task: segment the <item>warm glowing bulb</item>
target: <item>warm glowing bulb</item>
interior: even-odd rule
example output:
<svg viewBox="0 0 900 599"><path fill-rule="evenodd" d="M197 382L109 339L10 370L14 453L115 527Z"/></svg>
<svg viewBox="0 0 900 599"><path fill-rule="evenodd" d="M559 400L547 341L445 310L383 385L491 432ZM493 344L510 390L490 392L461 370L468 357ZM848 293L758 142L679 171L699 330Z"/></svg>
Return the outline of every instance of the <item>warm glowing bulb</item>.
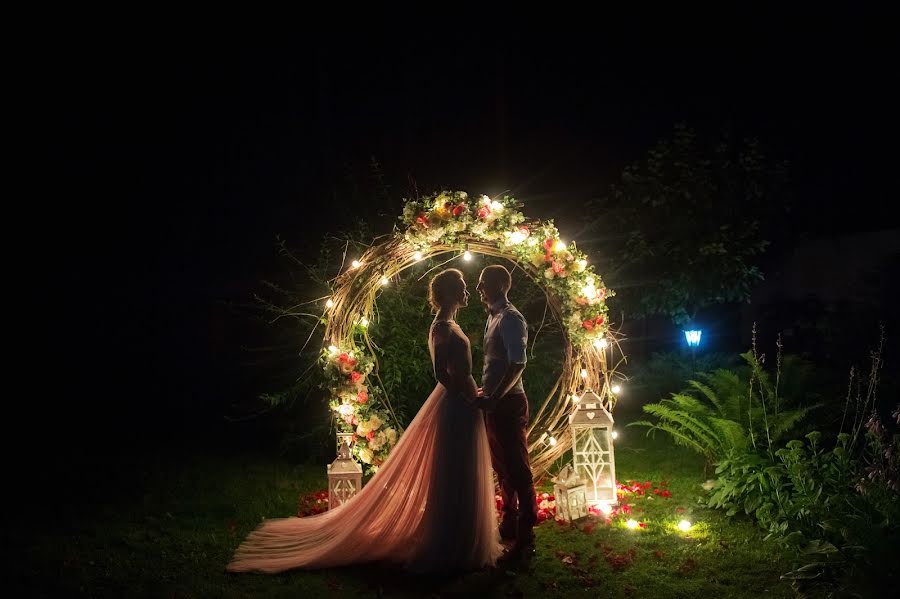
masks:
<svg viewBox="0 0 900 599"><path fill-rule="evenodd" d="M463 255L463 259L467 261L473 260L472 259L472 255L470 251L466 250Z"/></svg>
<svg viewBox="0 0 900 599"><path fill-rule="evenodd" d="M383 276L380 281L382 286L390 284L389 283L389 279L385 276Z"/></svg>
<svg viewBox="0 0 900 599"><path fill-rule="evenodd" d="M338 352L338 348L336 346L332 345L331 345L328 347L329 353L334 354L335 354Z"/></svg>
<svg viewBox="0 0 900 599"><path fill-rule="evenodd" d="M593 346L598 349L604 349L607 345L607 344L606 340L601 338L602 339L597 339L593 341Z"/></svg>
<svg viewBox="0 0 900 599"><path fill-rule="evenodd" d="M362 317L360 321L360 323L363 327L367 327L369 323L369 321L366 317Z"/></svg>
<svg viewBox="0 0 900 599"><path fill-rule="evenodd" d="M617 431L613 431L611 432L611 436L613 439L617 439L618 437L619 436Z"/></svg>
<svg viewBox="0 0 900 599"><path fill-rule="evenodd" d="M586 379L588 376L588 372L586 369L582 369L581 372L581 377Z"/></svg>
<svg viewBox="0 0 900 599"><path fill-rule="evenodd" d="M514 231L505 233L507 240L508 245L514 245L519 244L527 238L527 234L519 230Z"/></svg>
<svg viewBox="0 0 900 599"><path fill-rule="evenodd" d="M611 513L613 510L610 504L605 502L603 503L598 504L598 508L602 513L607 515Z"/></svg>
<svg viewBox="0 0 900 599"><path fill-rule="evenodd" d="M351 267L355 269L360 267L361 266L361 262L358 260L353 260L351 264Z"/></svg>
<svg viewBox="0 0 900 599"><path fill-rule="evenodd" d="M682 531L687 532L692 527L692 523L690 521L686 520L681 520L678 524L678 528Z"/></svg>
<svg viewBox="0 0 900 599"><path fill-rule="evenodd" d="M544 432L541 436L539 440L540 443L544 442L548 435L548 433Z"/></svg>
<svg viewBox="0 0 900 599"><path fill-rule="evenodd" d="M548 440L548 441L551 446L555 446L557 443L557 439L555 438L556 437L550 436Z"/></svg>
<svg viewBox="0 0 900 599"><path fill-rule="evenodd" d="M638 528L639 525L637 521L633 519L629 519L626 523L626 526L630 529L634 529Z"/></svg>
<svg viewBox="0 0 900 599"><path fill-rule="evenodd" d="M605 338L601 338L603 339L600 339L600 348L602 349L606 349L604 348L608 347L608 342Z"/></svg>
<svg viewBox="0 0 900 599"><path fill-rule="evenodd" d="M611 389L611 391L615 394L619 394L621 391L621 387L618 385L613 385Z"/></svg>
<svg viewBox="0 0 900 599"><path fill-rule="evenodd" d="M577 395L571 395L573 403L577 403L580 401L580 397Z"/></svg>
<svg viewBox="0 0 900 599"><path fill-rule="evenodd" d="M423 257L423 255L421 251L416 251L413 256L414 258L414 260L418 261L422 259Z"/></svg>
<svg viewBox="0 0 900 599"><path fill-rule="evenodd" d="M334 306L334 302L330 297L326 302L326 308L331 308Z"/></svg>
<svg viewBox="0 0 900 599"><path fill-rule="evenodd" d="M556 242L555 247L555 251L560 252L566 250L566 244L561 240L560 240Z"/></svg>

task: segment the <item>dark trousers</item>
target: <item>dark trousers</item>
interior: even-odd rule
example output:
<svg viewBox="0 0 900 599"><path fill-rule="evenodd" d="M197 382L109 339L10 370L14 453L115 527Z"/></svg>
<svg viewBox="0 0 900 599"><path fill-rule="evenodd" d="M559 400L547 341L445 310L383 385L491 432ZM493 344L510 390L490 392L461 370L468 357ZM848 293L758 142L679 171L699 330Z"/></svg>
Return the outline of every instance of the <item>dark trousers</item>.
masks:
<svg viewBox="0 0 900 599"><path fill-rule="evenodd" d="M498 477L503 505L503 518L502 529L506 537L514 536L520 540L527 541L533 537L533 527L537 520L537 505L529 459L526 434L529 418L528 400L525 394L508 394L498 402L496 410L485 414L485 419L493 467Z"/></svg>

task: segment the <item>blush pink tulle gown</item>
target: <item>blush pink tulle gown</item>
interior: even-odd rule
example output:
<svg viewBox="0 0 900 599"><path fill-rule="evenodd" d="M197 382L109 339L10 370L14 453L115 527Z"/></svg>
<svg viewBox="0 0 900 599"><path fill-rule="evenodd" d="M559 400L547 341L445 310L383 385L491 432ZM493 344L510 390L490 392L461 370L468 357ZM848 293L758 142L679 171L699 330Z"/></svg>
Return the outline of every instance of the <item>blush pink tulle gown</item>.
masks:
<svg viewBox="0 0 900 599"><path fill-rule="evenodd" d="M467 404L461 395L452 393L438 383L381 468L358 494L343 506L312 517L267 520L241 544L227 569L232 572L254 571L272 573L298 568L317 569L369 562L390 562L414 572L431 573L471 570L493 565L501 553L494 500L494 489L488 442L481 411ZM439 322L435 326L446 326L450 334L452 368L471 369L471 357L468 340L456 323Z"/></svg>

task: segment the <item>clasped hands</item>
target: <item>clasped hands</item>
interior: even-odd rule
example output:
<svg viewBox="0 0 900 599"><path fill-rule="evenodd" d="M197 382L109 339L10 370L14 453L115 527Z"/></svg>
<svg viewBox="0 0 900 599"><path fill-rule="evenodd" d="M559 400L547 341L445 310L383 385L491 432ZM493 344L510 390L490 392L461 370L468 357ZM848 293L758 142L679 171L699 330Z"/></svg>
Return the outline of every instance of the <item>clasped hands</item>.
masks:
<svg viewBox="0 0 900 599"><path fill-rule="evenodd" d="M472 402L473 407L479 408L486 412L491 412L495 410L498 402L500 398L489 395L485 395L483 387L479 387L476 391L476 397Z"/></svg>

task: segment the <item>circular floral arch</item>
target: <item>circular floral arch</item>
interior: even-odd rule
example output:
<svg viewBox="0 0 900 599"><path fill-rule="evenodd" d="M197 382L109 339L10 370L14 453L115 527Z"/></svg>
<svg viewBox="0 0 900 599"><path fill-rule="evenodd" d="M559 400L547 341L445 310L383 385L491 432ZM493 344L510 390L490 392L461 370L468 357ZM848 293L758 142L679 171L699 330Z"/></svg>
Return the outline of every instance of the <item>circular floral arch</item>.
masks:
<svg viewBox="0 0 900 599"><path fill-rule="evenodd" d="M359 258L343 266L343 272L332 281L333 295L326 301L324 347L321 357L337 431L353 438L353 453L373 472L384 461L400 435L400 427L378 375L378 362L367 330L379 291L406 270L426 259L447 256L449 260L477 253L508 260L525 271L546 294L549 311L561 326L565 340L560 377L533 416L528 432L532 471L537 479L571 447L571 436L565 433L573 403L585 390L593 390L611 412L616 402L615 368L612 352L620 348L608 321L606 300L613 295L576 245L564 243L552 221L529 221L520 211L522 205L511 196L472 198L462 191L447 192L406 202L401 218L402 224L394 234L377 239Z"/></svg>

